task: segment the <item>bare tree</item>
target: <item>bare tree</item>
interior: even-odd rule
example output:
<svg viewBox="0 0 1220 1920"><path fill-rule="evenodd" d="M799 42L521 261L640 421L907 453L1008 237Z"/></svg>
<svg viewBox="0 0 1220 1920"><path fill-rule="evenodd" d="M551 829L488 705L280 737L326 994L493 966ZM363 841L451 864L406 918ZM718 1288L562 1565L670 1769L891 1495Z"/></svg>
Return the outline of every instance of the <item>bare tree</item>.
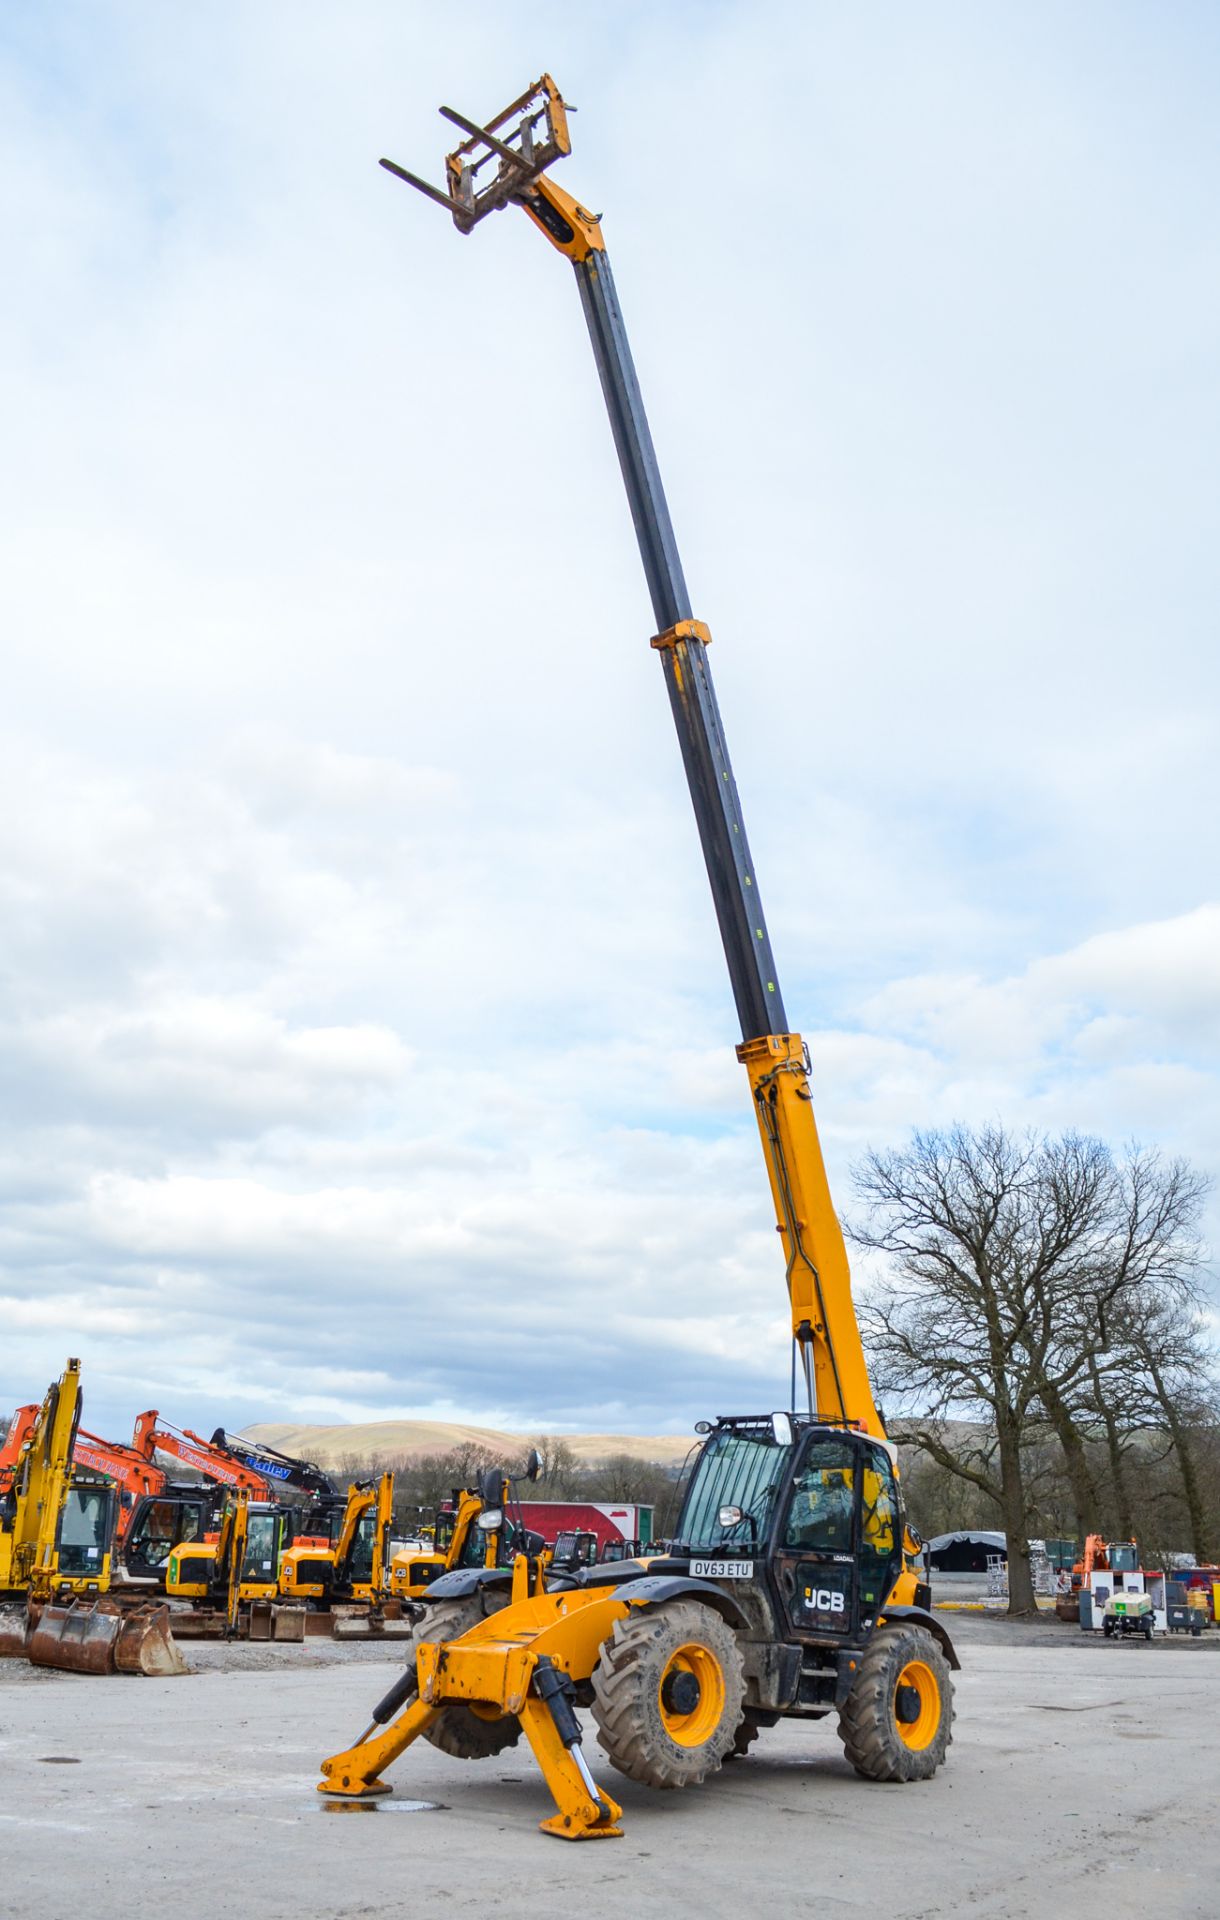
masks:
<svg viewBox="0 0 1220 1920"><path fill-rule="evenodd" d="M1038 1385L1021 1340L1033 1309L1028 1276L1030 1235L1037 1216L1036 1141L1018 1139L993 1126L973 1135L960 1126L947 1133L917 1133L904 1151L871 1152L855 1172L856 1191L869 1210L850 1230L856 1245L890 1257L889 1277L872 1294L861 1317L882 1392L921 1417L906 1420L907 1437L945 1468L989 1495L1001 1513L1008 1542L1010 1612L1035 1610L1028 1547L1029 1508L1022 1451L1039 1414ZM966 1442L949 1439L953 1421L968 1423Z"/></svg>
<svg viewBox="0 0 1220 1920"><path fill-rule="evenodd" d="M1099 1525L1099 1490L1086 1443L1104 1434L1114 1508L1120 1533L1130 1534L1131 1499L1126 1472L1132 1432L1163 1427L1167 1413L1152 1381L1145 1349L1159 1345L1154 1327L1175 1329L1168 1343L1175 1367L1207 1371L1196 1328L1196 1278L1201 1258L1198 1223L1207 1183L1182 1160L1165 1160L1156 1152L1133 1147L1119 1164L1098 1141L1090 1143L1105 1173L1098 1191L1099 1206L1080 1286L1060 1302L1060 1324L1051 1344L1042 1401L1062 1446L1076 1498L1077 1527L1081 1537Z"/></svg>
<svg viewBox="0 0 1220 1920"><path fill-rule="evenodd" d="M578 1497L583 1473L581 1462L569 1441L564 1436L536 1436L533 1443L542 1456L543 1464L539 1484L548 1499L560 1500Z"/></svg>
<svg viewBox="0 0 1220 1920"><path fill-rule="evenodd" d="M863 1310L863 1323L876 1355L880 1386L906 1411L909 1438L933 1460L992 1499L1008 1536L1010 1610L1027 1612L1034 1604L1028 1557L1034 1460L1045 1476L1047 1430L1057 1439L1079 1535L1096 1526L1100 1503L1095 1435L1114 1429L1109 1465L1120 1504L1126 1505L1122 1437L1134 1423L1115 1408L1134 1372L1143 1372L1158 1421L1175 1434L1192 1532L1203 1537L1203 1508L1187 1422L1179 1418L1189 1366L1181 1339L1166 1345L1157 1388L1152 1362L1161 1352L1155 1330L1181 1321L1165 1317L1170 1302L1188 1300L1199 1257L1197 1222L1205 1183L1183 1163L1134 1149L1120 1166L1102 1141L1072 1133L1053 1139L991 1127L916 1135L907 1149L868 1156L856 1174L857 1191L869 1210L852 1232L857 1244L889 1258L887 1275Z"/></svg>

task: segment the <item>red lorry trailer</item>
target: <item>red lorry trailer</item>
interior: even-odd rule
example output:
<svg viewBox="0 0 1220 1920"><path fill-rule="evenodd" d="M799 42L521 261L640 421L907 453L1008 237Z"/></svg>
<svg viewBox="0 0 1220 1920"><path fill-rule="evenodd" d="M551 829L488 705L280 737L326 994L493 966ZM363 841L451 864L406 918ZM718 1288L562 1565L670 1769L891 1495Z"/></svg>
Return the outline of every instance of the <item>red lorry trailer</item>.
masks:
<svg viewBox="0 0 1220 1920"><path fill-rule="evenodd" d="M623 1540L638 1541L645 1546L653 1537L653 1506L629 1502L550 1502L526 1501L521 1504L525 1528L540 1535L548 1545L553 1545L560 1532L592 1532L597 1536L599 1552L608 1544Z"/></svg>

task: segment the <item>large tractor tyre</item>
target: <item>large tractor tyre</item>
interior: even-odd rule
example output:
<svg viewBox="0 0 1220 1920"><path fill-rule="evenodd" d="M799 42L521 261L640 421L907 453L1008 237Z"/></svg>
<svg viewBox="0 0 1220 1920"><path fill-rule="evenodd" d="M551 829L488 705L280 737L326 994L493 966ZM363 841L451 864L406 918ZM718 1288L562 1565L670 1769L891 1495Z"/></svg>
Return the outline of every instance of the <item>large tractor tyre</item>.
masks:
<svg viewBox="0 0 1220 1920"><path fill-rule="evenodd" d="M879 1782L909 1782L930 1779L946 1757L952 1737L953 1685L947 1660L933 1635L919 1626L889 1626L877 1630L863 1655L853 1688L839 1711L839 1733L848 1759L861 1776Z"/></svg>
<svg viewBox="0 0 1220 1920"><path fill-rule="evenodd" d="M742 1717L745 1682L742 1656L733 1632L717 1612L694 1600L635 1610L616 1623L593 1675L593 1712L602 1746L615 1769L638 1782L661 1790L698 1785L721 1766L735 1742Z"/></svg>
<svg viewBox="0 0 1220 1920"><path fill-rule="evenodd" d="M468 1759L489 1758L515 1744L521 1736L521 1722L514 1716L492 1717L489 1711L463 1703L451 1702L443 1706L424 1734L432 1745L452 1757ZM455 1640L506 1603L501 1595L475 1594L459 1601L437 1603L427 1609L423 1620L414 1628L409 1645L408 1658L413 1660L420 1644Z"/></svg>

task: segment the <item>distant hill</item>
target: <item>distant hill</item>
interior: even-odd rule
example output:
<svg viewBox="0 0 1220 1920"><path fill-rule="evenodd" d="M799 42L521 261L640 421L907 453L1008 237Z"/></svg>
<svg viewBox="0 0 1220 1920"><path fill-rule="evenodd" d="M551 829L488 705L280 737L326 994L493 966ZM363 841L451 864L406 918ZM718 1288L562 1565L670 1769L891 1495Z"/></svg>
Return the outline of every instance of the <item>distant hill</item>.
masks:
<svg viewBox="0 0 1220 1920"><path fill-rule="evenodd" d="M394 1461L445 1453L464 1445L476 1446L511 1463L522 1458L532 1436L458 1423L417 1420L400 1420L342 1425L303 1425L260 1423L243 1429L251 1439L328 1468L354 1457L382 1456ZM694 1435L662 1436L567 1434L560 1436L580 1462L589 1466L624 1453L637 1460L666 1465L680 1465L693 1443Z"/></svg>

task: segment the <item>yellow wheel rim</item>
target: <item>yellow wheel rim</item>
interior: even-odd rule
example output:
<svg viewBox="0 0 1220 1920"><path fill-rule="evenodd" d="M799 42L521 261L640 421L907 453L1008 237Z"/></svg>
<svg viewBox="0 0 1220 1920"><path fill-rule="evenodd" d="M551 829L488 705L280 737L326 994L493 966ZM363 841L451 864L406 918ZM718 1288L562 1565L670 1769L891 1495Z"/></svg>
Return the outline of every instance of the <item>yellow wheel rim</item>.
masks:
<svg viewBox="0 0 1220 1920"><path fill-rule="evenodd" d="M724 1676L719 1661L710 1649L697 1643L686 1643L673 1652L662 1674L658 1688L658 1701L662 1724L669 1737L680 1746L691 1748L700 1746L712 1736L723 1717L726 1693Z"/></svg>
<svg viewBox="0 0 1220 1920"><path fill-rule="evenodd" d="M894 1720L898 1736L906 1747L913 1751L922 1751L930 1745L937 1732L941 1717L941 1700L938 1682L932 1669L923 1661L911 1661L901 1671L895 1684ZM897 1715L897 1695L900 1688L909 1688L918 1696L919 1712L913 1721L901 1721Z"/></svg>

